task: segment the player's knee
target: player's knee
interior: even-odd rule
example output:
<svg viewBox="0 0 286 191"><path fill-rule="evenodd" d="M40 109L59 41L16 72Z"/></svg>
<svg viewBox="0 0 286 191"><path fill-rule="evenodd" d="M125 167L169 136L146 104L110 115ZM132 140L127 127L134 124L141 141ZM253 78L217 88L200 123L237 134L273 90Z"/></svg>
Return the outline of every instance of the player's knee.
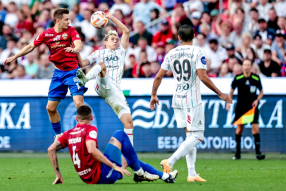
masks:
<svg viewBox="0 0 286 191"><path fill-rule="evenodd" d="M76 109L77 108L78 108L84 104L80 101L74 101Z"/></svg>
<svg viewBox="0 0 286 191"><path fill-rule="evenodd" d="M46 109L48 112L49 113L55 113L56 111L56 107L49 105L48 106L47 104Z"/></svg>
<svg viewBox="0 0 286 191"><path fill-rule="evenodd" d="M133 126L133 122L131 117L130 119L126 119L125 123L124 124L124 128L129 129L133 129L134 127Z"/></svg>
<svg viewBox="0 0 286 191"><path fill-rule="evenodd" d="M118 140L118 141L122 143L127 137L128 140L128 138L127 134L123 131L121 130L119 130L115 132L112 136Z"/></svg>

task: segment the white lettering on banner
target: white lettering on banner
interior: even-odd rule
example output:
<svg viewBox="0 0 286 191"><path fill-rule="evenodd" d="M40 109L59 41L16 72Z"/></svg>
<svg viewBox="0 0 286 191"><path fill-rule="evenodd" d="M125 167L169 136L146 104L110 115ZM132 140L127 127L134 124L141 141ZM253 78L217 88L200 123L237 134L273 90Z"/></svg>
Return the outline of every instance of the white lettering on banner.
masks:
<svg viewBox="0 0 286 191"><path fill-rule="evenodd" d="M155 111L151 111L150 108L149 101L140 99L133 104L132 109L132 117L134 126L138 126L145 129L154 128L176 128L175 122L176 120L174 114L170 115L172 109L170 105L171 100L160 100L160 104ZM208 113L211 109L212 114L205 117L210 120L209 128L219 128L223 124L222 128L237 128L231 125L235 116L234 111L235 104L238 101L234 100L232 105L231 105L229 110L226 114L222 114L226 110L219 110L221 109L225 109L225 102L221 100L217 100L211 99L210 101L206 100L202 100L202 105L204 110L208 108ZM261 115L259 115L259 128L271 128L273 127L278 128L283 128L283 100L281 99L277 101L267 125L265 125ZM261 99L258 108L260 109L266 103L267 99ZM245 128L252 128L251 123L245 125ZM223 115L226 117L219 117L219 115ZM208 106L206 108L207 102ZM222 108L219 107L222 106Z"/></svg>
<svg viewBox="0 0 286 191"><path fill-rule="evenodd" d="M175 136L160 136L157 138L158 144L158 149L177 149L184 141L184 139L181 135L179 138Z"/></svg>
<svg viewBox="0 0 286 191"><path fill-rule="evenodd" d="M235 117L234 109L234 105L235 105L237 101L235 100L234 99L232 104L230 104L230 107L227 113L226 122L226 124L222 127L225 128L233 128L233 125L232 124Z"/></svg>
<svg viewBox="0 0 286 191"><path fill-rule="evenodd" d="M16 129L20 129L21 127L21 123L24 123L23 128L24 129L31 129L30 122L30 103L25 103L22 110L17 123L16 125Z"/></svg>
<svg viewBox="0 0 286 191"><path fill-rule="evenodd" d="M212 120L211 125L210 123L209 128L217 128L220 126L217 123L219 111L219 106L221 105L223 108L224 110L225 106L225 101L219 100L211 100L210 99L208 108L209 110L212 106L213 104L214 106Z"/></svg>
<svg viewBox="0 0 286 191"><path fill-rule="evenodd" d="M272 128L272 123L275 119L277 122L277 123L275 127L276 128L283 128L282 119L282 106L283 102L281 98L276 104L276 105L273 111L269 121L267 125L266 124L266 128Z"/></svg>
<svg viewBox="0 0 286 191"><path fill-rule="evenodd" d="M208 136L210 137L205 137L203 141L198 144L197 147L199 149L212 149L210 148L219 149L233 149L236 147L236 143L234 139L231 137L224 136L222 137L215 136L217 137ZM241 140L241 146L242 150L244 148L249 150L250 149L254 149L255 145L254 143L254 139L248 136L246 137L242 137Z"/></svg>
<svg viewBox="0 0 286 191"><path fill-rule="evenodd" d="M10 113L12 109L16 106L16 103L14 102L10 102L12 103L1 103L1 110L0 125L0 129L4 129L6 128L5 124L5 120L7 123L7 128L12 129L14 128L14 126Z"/></svg>
<svg viewBox="0 0 286 191"><path fill-rule="evenodd" d="M163 128L168 124L169 118L168 113L162 110L163 105L166 105L169 110L170 108L169 100L162 100L159 105L157 105L155 118L153 128ZM163 119L161 123L160 124L161 118L162 116L162 120Z"/></svg>
<svg viewBox="0 0 286 191"><path fill-rule="evenodd" d="M2 136L4 137L0 136L0 148L10 148L11 147L10 142L10 137L8 136Z"/></svg>
<svg viewBox="0 0 286 191"><path fill-rule="evenodd" d="M24 130L25 129L31 129L30 122L30 103L28 102L24 104L16 125L14 125L11 115L12 108L13 109L16 105L15 101L10 103L0 103L1 107L0 120L0 129L6 129L4 128L11 129L21 129L21 123ZM7 122L7 126L5 125Z"/></svg>

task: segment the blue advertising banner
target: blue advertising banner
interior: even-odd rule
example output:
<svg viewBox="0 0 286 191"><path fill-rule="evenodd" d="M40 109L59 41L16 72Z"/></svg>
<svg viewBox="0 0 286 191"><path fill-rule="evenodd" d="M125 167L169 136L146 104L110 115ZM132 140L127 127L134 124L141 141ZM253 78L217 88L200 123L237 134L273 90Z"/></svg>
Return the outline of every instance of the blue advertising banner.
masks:
<svg viewBox="0 0 286 191"><path fill-rule="evenodd" d="M53 141L54 133L47 114L46 109L47 98L42 97L10 98L0 97L0 151L20 151L24 150L41 151L45 151ZM134 144L136 151L143 152L161 152L174 151L185 140L185 133L183 129L178 129L176 123L173 111L171 107L171 96L159 96L160 104L155 112L149 109L150 96L130 96L126 99L131 109L134 126ZM205 152L229 152L235 150L235 129L232 125L234 117L235 100L229 111L225 111L225 103L215 96L203 96L203 105L205 112L206 129L205 134L205 139L198 145L198 149ZM267 95L261 100L259 105L260 111L259 122L261 137L261 148L263 152L282 152L286 153L286 136L285 123L284 119L286 114L285 97L276 95L271 96ZM92 124L98 127L99 135L99 148L103 150L114 131L123 129L123 125L111 109L101 97L85 97L85 103L91 106L93 110L94 120ZM62 100L58 108L61 118L61 122L63 130L71 129L76 123L75 119L76 111L72 98L69 97L64 100ZM242 142L242 151L253 151L254 147L254 141L251 132L251 125L246 125L243 133Z"/></svg>

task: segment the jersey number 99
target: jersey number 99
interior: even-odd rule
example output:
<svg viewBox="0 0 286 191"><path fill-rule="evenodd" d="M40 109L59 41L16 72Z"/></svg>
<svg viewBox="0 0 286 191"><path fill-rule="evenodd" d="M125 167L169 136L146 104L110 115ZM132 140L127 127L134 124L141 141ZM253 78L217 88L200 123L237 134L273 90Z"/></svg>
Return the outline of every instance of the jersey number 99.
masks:
<svg viewBox="0 0 286 191"><path fill-rule="evenodd" d="M175 60L174 63L174 68L175 72L179 75L177 78L178 81L180 82L182 79L182 77L184 81L188 81L190 79L191 75L191 68L190 61L188 59L184 59L186 60L183 60L183 63L181 67L181 65L179 60ZM183 69L182 67L183 66Z"/></svg>

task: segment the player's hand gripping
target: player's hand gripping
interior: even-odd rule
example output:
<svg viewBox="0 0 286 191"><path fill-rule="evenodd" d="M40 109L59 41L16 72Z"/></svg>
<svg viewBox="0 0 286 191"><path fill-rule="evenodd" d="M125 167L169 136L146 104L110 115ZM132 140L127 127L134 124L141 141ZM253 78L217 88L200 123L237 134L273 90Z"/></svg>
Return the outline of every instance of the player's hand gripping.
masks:
<svg viewBox="0 0 286 191"><path fill-rule="evenodd" d="M151 112L152 110L153 112L155 108L156 109L158 103L159 106L159 100L157 96L151 96L150 105Z"/></svg>
<svg viewBox="0 0 286 191"><path fill-rule="evenodd" d="M106 9L102 12L104 12L105 17L109 19L113 16L110 12L109 9Z"/></svg>
<svg viewBox="0 0 286 191"><path fill-rule="evenodd" d="M228 111L230 107L230 104L228 103L226 103L226 111Z"/></svg>
<svg viewBox="0 0 286 191"><path fill-rule="evenodd" d="M229 95L221 93L221 94L217 96L221 97L219 98L225 101L229 104L233 103L232 102L232 99Z"/></svg>
<svg viewBox="0 0 286 191"><path fill-rule="evenodd" d="M9 63L14 61L16 59L15 56L14 56L7 58L4 62L4 66Z"/></svg>
<svg viewBox="0 0 286 191"><path fill-rule="evenodd" d="M123 168L118 166L114 166L113 169L118 172L119 172L123 177L125 173L128 177L129 176L132 174L129 172L129 171Z"/></svg>
<svg viewBox="0 0 286 191"><path fill-rule="evenodd" d="M54 182L52 183L55 184L64 184L62 175L60 174L55 176L57 177L56 178Z"/></svg>

